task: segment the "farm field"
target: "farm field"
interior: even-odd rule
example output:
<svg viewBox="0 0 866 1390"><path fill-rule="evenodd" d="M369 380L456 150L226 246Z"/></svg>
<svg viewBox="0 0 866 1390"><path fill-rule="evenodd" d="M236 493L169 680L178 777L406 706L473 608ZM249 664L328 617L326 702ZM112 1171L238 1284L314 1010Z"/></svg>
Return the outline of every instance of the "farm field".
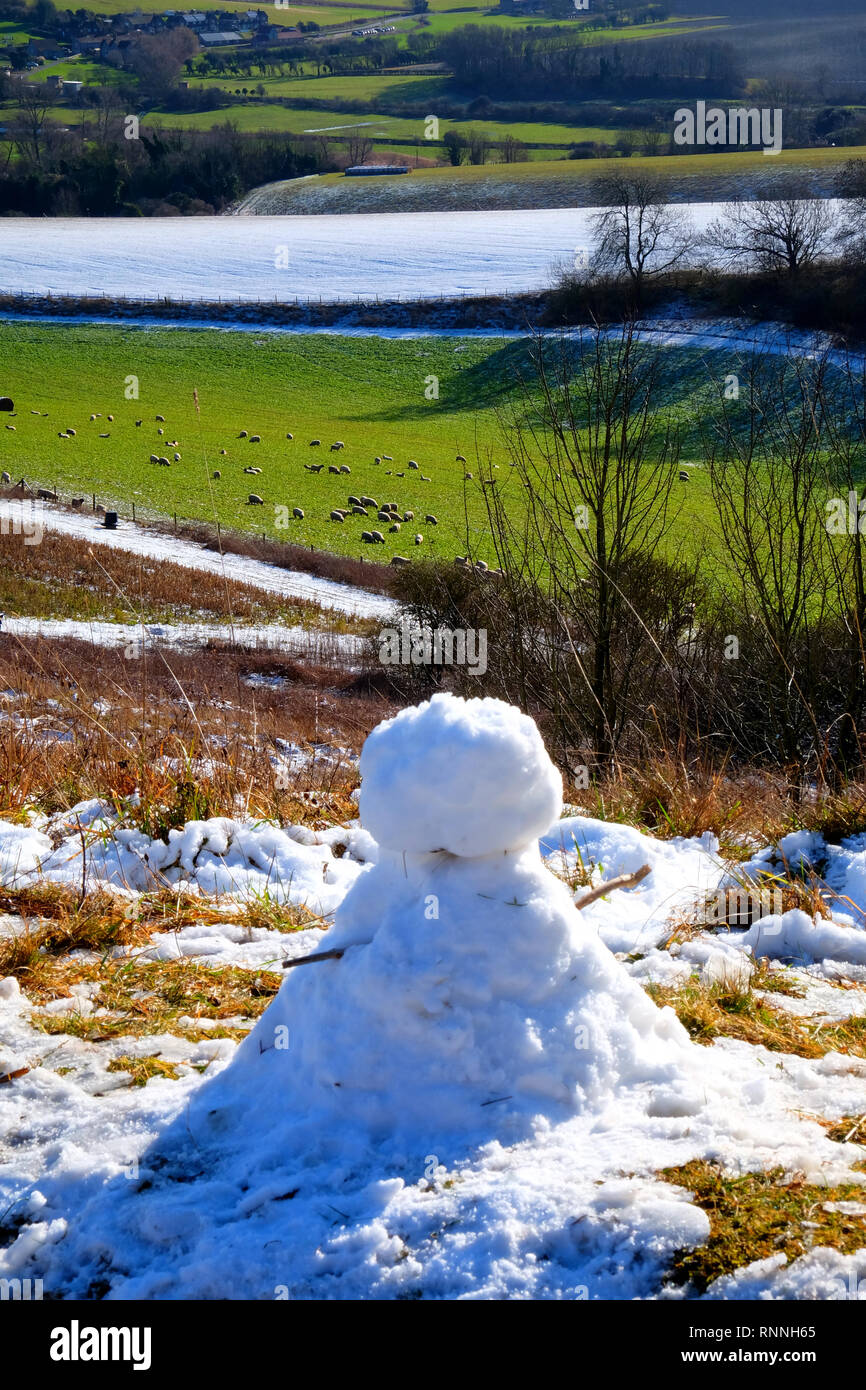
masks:
<svg viewBox="0 0 866 1390"><path fill-rule="evenodd" d="M289 181L251 192L241 203L244 212L304 214L576 207L588 205L598 178L624 169L622 159L560 160L529 160L511 164L466 165L414 170L410 179L382 181L347 179L339 174L323 175L313 181ZM835 171L843 161L866 157L866 147L852 146L841 148L787 149L771 160L756 152L630 158L628 166L631 171L645 170L672 182L675 197L686 199L724 198L774 177L804 173L826 179L828 190Z"/></svg>
<svg viewBox="0 0 866 1390"><path fill-rule="evenodd" d="M297 108L263 102L239 104L208 112L192 113L149 112L145 122L184 128L207 129L231 119L242 130L284 130L297 133L332 134L337 137L355 132L374 138L381 136L396 139L417 139L421 141L420 153L428 152L432 157L443 157L442 147L425 140L423 119L394 116L383 113L361 113L341 109ZM477 131L498 142L510 134L521 141L564 145L577 141L611 142L618 133L602 127L572 126L534 122L512 124L474 119L454 120L443 118L440 122L440 137L450 130L461 132Z"/></svg>
<svg viewBox="0 0 866 1390"><path fill-rule="evenodd" d="M356 557L370 555L359 534L376 523L357 517L340 524L329 521L330 509L346 504L349 495L370 495L416 514L377 554L407 553L416 530L424 535L424 554L451 556L465 537L466 517L482 554L485 516L479 485L479 461L499 463L500 487L511 488L506 423L521 406L515 386L517 369L526 370L526 344L517 339L440 337L405 339L80 325L54 326L20 322L0 324L0 381L16 401L15 431L0 434L0 464L15 478L118 505L124 515L166 516L215 522ZM713 391L704 349L667 349L668 417L690 434ZM708 497L705 481L695 469L672 546L699 546ZM304 509L305 518L278 525L279 506ZM130 373L139 379L139 400L126 401L123 388ZM170 458L170 469L149 463L150 453ZM261 437L260 444L237 438L242 428ZM424 396L433 378L438 381L438 400ZM250 491L263 497L265 506L247 506ZM350 474L330 475L327 467L346 464ZM438 517L435 527L423 523L427 512ZM305 470L310 463L324 465L317 475ZM258 476L243 473L249 466L263 469ZM57 438L71 426L74 438Z"/></svg>

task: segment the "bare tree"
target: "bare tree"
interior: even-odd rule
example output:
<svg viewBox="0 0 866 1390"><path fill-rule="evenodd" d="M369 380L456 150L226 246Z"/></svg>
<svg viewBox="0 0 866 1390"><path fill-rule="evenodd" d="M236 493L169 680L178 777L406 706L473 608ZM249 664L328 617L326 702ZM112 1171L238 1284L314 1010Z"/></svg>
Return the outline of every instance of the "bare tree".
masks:
<svg viewBox="0 0 866 1390"><path fill-rule="evenodd" d="M703 241L708 250L720 259L724 266L750 267L781 272L793 277L831 249L836 233L834 213L829 201L810 196L806 187L783 198L766 197L753 202L738 200L732 203L707 228Z"/></svg>
<svg viewBox="0 0 866 1390"><path fill-rule="evenodd" d="M616 174L600 181L598 193L603 210L594 216L592 226L597 241L591 268L600 273L627 274L639 305L646 280L670 271L686 262L695 247L696 239L690 216L686 209L667 201L665 185L650 176L639 174L633 176Z"/></svg>
<svg viewBox="0 0 866 1390"><path fill-rule="evenodd" d="M576 747L581 749L579 761L598 770L609 767L623 736L645 720L645 698L655 682L646 673L664 659L663 640L677 640L677 615L687 607L688 578L668 571L658 552L675 512L671 494L677 478L678 440L659 412L658 352L640 345L629 325L616 338L597 331L554 345L541 336L532 342L529 373L521 380L516 417L502 421L512 464L508 478L489 466L481 476L489 529L505 575L500 592L509 618L501 617L496 629L500 642L507 630L511 641L503 661L505 677L524 706L545 710L562 765L574 768Z"/></svg>
<svg viewBox="0 0 866 1390"><path fill-rule="evenodd" d="M373 151L373 142L369 137L362 135L352 135L347 141L348 160L350 166L364 165Z"/></svg>
<svg viewBox="0 0 866 1390"><path fill-rule="evenodd" d="M798 788L807 752L814 753L821 741L815 714L826 655L821 637L830 601L825 520L827 427L825 406L826 360L782 359L755 354L747 367L747 391L736 401L720 396L715 438L708 445L708 464L721 545L717 561L732 624L737 616L746 629L728 633L736 642L729 661L731 689L736 692L729 715L738 738L743 738L746 723L765 746L751 750L790 767Z"/></svg>

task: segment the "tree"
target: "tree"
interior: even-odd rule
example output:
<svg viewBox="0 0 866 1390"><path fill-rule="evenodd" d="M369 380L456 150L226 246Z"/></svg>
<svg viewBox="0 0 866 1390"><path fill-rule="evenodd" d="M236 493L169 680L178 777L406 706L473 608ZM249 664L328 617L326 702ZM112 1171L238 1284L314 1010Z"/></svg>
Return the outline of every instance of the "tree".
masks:
<svg viewBox="0 0 866 1390"><path fill-rule="evenodd" d="M451 165L456 166L464 162L468 149L468 143L465 137L455 130L448 130L443 138L443 144L448 154Z"/></svg>
<svg viewBox="0 0 866 1390"><path fill-rule="evenodd" d="M811 195L811 191L804 185L799 191L782 198L765 197L753 202L738 200L727 206L724 212L709 225L702 240L707 249L726 267L752 266L765 271L776 271L794 277L830 250L837 235L835 214L828 201Z"/></svg>
<svg viewBox="0 0 866 1390"><path fill-rule="evenodd" d="M364 165L373 151L373 142L368 136L356 135L349 138L347 142L348 157L350 166Z"/></svg>
<svg viewBox="0 0 866 1390"><path fill-rule="evenodd" d="M528 370L520 373L518 399L511 415L501 422L512 467L506 480L488 466L480 476L490 532L509 587L500 591L508 611L495 625L505 687L524 708L544 708L561 764L573 765L572 751L583 744L581 760L601 771L610 767L625 732L642 727L647 702L656 693L658 664L665 662L664 634L677 634L676 613L683 610L687 575L674 575L657 554L674 516L672 492L677 476L679 441L659 409L662 389L659 353L640 344L629 325L616 338L592 331L554 345L542 334L532 340Z"/></svg>
<svg viewBox="0 0 866 1390"><path fill-rule="evenodd" d="M520 162L525 158L526 148L524 144L512 134L508 133L500 145L503 162L508 163Z"/></svg>
<svg viewBox="0 0 866 1390"><path fill-rule="evenodd" d="M601 180L598 189L598 201L604 209L593 217L592 222L596 245L591 267L598 273L626 274L633 288L636 304L640 305L645 282L649 279L668 272L685 262L694 250L696 238L689 214L686 209L666 201L664 185L649 175L614 175Z"/></svg>

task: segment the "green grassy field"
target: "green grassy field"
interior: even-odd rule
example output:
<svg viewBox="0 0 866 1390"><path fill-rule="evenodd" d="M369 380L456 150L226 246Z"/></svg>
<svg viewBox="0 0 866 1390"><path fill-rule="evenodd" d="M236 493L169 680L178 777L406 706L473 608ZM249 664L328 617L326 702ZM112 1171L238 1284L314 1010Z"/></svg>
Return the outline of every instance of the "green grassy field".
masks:
<svg viewBox="0 0 866 1390"><path fill-rule="evenodd" d="M412 550L415 530L425 535L424 553L451 555L465 542L464 506L483 554L484 505L478 493L479 460L490 456L516 507L522 506L501 423L517 402L513 385L517 369L526 370L525 344L506 339L395 339L82 325L46 325L0 323L0 381L16 402L15 431L0 430L0 466L34 484L59 487L62 496L95 494L104 506L114 502L127 517L134 501L138 517L158 515L207 520L354 555L370 555L360 531L377 526L375 515L333 524L328 514L354 493L414 510L416 518L376 550L377 559ZM670 381L662 409L687 429L699 420L710 388L704 353L679 350L669 351ZM707 504L706 477L696 470L677 544L698 544ZM304 508L305 518L279 528L279 506ZM138 377L140 398L124 399L128 376ZM241 429L262 435L257 445L238 438ZM170 458L170 469L149 463L151 453ZM330 475L328 465L348 464L350 475ZM425 391L435 375L439 398L427 401ZM263 496L265 506L245 505L250 491ZM308 463L324 463L319 475L304 470ZM328 446L339 439L346 448L333 454ZM425 524L425 513L437 515L439 526ZM245 466L260 467L261 475L244 475ZM194 409L193 389L198 390L200 417ZM476 481L465 483L465 470L474 471ZM417 471L406 468L409 458L420 463ZM72 426L74 438L57 438ZM387 453L394 462L373 463Z"/></svg>

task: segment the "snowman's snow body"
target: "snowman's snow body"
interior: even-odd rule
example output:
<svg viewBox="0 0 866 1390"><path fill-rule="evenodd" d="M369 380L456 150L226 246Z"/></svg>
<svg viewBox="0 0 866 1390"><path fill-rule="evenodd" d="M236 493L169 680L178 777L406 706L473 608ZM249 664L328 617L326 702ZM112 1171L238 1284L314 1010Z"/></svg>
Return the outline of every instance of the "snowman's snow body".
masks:
<svg viewBox="0 0 866 1390"><path fill-rule="evenodd" d="M543 1125L600 1105L620 1086L675 1083L696 1051L672 1011L657 1008L576 911L569 889L543 866L537 842L561 811L562 785L533 721L501 701L438 695L377 727L361 753L360 818L379 844L379 860L361 875L344 900L319 949L344 948L343 957L290 971L275 1001L241 1047L225 1076L249 1068L249 1093L300 1118L360 1130L378 1140L426 1136L441 1147L447 1136L517 1140ZM274 1045L280 1035L289 1038L286 1049Z"/></svg>

